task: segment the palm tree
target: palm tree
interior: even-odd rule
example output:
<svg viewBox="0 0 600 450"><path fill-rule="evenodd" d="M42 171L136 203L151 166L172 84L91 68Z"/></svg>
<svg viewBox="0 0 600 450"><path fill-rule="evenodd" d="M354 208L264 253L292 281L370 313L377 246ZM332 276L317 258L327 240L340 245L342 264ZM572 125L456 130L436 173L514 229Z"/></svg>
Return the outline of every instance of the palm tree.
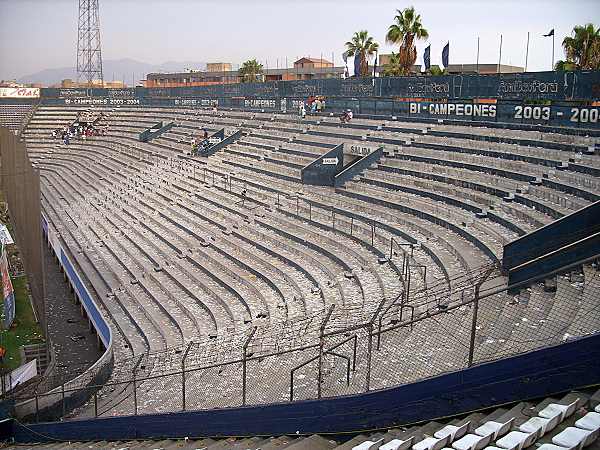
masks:
<svg viewBox="0 0 600 450"><path fill-rule="evenodd" d="M426 40L429 36L427 30L423 28L420 15L416 14L414 7L410 7L401 11L397 10L398 14L394 17L395 23L389 27L386 37L386 42L399 45L399 60L403 75L408 75L417 58L415 40Z"/></svg>
<svg viewBox="0 0 600 450"><path fill-rule="evenodd" d="M399 54L392 52L387 63L383 67L382 76L387 77L397 77L402 75L402 69L400 65Z"/></svg>
<svg viewBox="0 0 600 450"><path fill-rule="evenodd" d="M260 76L263 72L263 66L256 61L256 59L252 59L244 62L238 72L242 79L242 82L253 82L260 81L261 77Z"/></svg>
<svg viewBox="0 0 600 450"><path fill-rule="evenodd" d="M560 60L556 62L554 69L556 71L572 71L577 70L577 68L576 64L570 61L562 60Z"/></svg>
<svg viewBox="0 0 600 450"><path fill-rule="evenodd" d="M433 76L439 76L447 74L447 70L446 69L442 69L437 65L432 65L429 70L429 74Z"/></svg>
<svg viewBox="0 0 600 450"><path fill-rule="evenodd" d="M562 45L567 57L567 61L575 64L577 69L582 70L592 70L600 68L600 28L595 28L593 24L589 23L582 26L578 25L573 28L573 36L568 36L564 38Z"/></svg>
<svg viewBox="0 0 600 450"><path fill-rule="evenodd" d="M362 30L364 31L355 32L352 38L352 40L345 43L347 55L360 58L360 76L368 76L369 74L368 61L379 48L379 44L374 41L373 37L369 36L367 30Z"/></svg>

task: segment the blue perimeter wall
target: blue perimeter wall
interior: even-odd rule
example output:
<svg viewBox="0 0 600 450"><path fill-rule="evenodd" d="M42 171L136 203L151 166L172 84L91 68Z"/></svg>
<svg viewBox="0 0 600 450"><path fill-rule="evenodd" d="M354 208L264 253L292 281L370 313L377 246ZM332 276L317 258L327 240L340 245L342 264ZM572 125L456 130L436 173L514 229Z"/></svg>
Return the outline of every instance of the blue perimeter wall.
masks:
<svg viewBox="0 0 600 450"><path fill-rule="evenodd" d="M141 438L269 435L356 432L411 423L463 413L491 406L545 396L600 383L600 333L588 337L556 346L446 374L414 383L383 390L352 396L247 407L163 414L103 418L92 420L76 420L53 423L44 423L25 426L15 424L14 432L17 442L34 441L46 436L62 440L120 440Z"/></svg>
<svg viewBox="0 0 600 450"><path fill-rule="evenodd" d="M435 122L444 119L489 123L493 122L593 129L600 129L600 107L592 105L593 100L600 100L600 71L583 72L537 72L514 74L429 76L400 77L396 78L325 79L233 84L171 88L129 88L121 89L85 88L66 89L56 88L42 88L41 93L43 103L61 105L155 106L208 107L212 106L296 113L299 103L311 95L327 96L326 107L328 113L351 109L357 114L387 117L398 116L415 120ZM476 99L495 99L496 103L478 103Z"/></svg>

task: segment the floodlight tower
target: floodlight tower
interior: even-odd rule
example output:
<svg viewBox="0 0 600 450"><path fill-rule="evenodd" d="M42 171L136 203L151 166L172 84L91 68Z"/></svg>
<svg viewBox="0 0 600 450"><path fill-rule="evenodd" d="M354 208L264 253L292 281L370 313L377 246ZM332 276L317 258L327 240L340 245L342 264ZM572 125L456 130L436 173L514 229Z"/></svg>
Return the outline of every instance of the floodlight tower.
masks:
<svg viewBox="0 0 600 450"><path fill-rule="evenodd" d="M99 15L99 0L79 0L78 38L77 49L77 82L86 82L90 87L93 80L99 80L103 84L102 60L101 49Z"/></svg>

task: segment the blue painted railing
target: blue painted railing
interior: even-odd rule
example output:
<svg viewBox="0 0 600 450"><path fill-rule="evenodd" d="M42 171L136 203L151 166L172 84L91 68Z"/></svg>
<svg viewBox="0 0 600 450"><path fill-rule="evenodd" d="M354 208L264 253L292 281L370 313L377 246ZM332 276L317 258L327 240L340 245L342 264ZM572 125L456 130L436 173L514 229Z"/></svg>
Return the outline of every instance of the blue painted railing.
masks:
<svg viewBox="0 0 600 450"><path fill-rule="evenodd" d="M42 214L41 222L46 237L57 257L73 289L80 301L98 336L104 345L105 351L97 361L82 374L64 384L64 388L67 392L63 401L61 393L62 387L53 389L38 398L32 398L15 405L15 412L18 417L58 417L62 416L63 402L68 410L84 404L93 392L83 389L88 386L96 386L106 382L112 369L113 357L113 335L109 324L84 283L82 277L78 272L60 238L58 234L46 217Z"/></svg>

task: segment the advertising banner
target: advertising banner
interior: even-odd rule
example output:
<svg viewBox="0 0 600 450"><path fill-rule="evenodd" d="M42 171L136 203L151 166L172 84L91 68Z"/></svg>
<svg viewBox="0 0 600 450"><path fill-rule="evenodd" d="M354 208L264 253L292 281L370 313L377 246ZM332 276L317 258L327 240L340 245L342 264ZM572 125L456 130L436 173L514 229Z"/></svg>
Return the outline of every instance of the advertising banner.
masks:
<svg viewBox="0 0 600 450"><path fill-rule="evenodd" d="M40 98L40 88L0 88L0 98Z"/></svg>
<svg viewBox="0 0 600 450"><path fill-rule="evenodd" d="M37 376L37 360L33 358L33 360L15 369L7 375L4 375L4 386L6 391L11 390L31 379Z"/></svg>
<svg viewBox="0 0 600 450"><path fill-rule="evenodd" d="M15 304L14 293L8 269L8 263L6 251L4 246L2 246L2 252L0 258L0 271L2 279L3 307L3 317L2 324L5 330L6 329L10 328L15 316Z"/></svg>
<svg viewBox="0 0 600 450"><path fill-rule="evenodd" d="M7 225L1 224L0 225L0 243L3 245L7 245L15 243L11 236L9 231L6 226Z"/></svg>

